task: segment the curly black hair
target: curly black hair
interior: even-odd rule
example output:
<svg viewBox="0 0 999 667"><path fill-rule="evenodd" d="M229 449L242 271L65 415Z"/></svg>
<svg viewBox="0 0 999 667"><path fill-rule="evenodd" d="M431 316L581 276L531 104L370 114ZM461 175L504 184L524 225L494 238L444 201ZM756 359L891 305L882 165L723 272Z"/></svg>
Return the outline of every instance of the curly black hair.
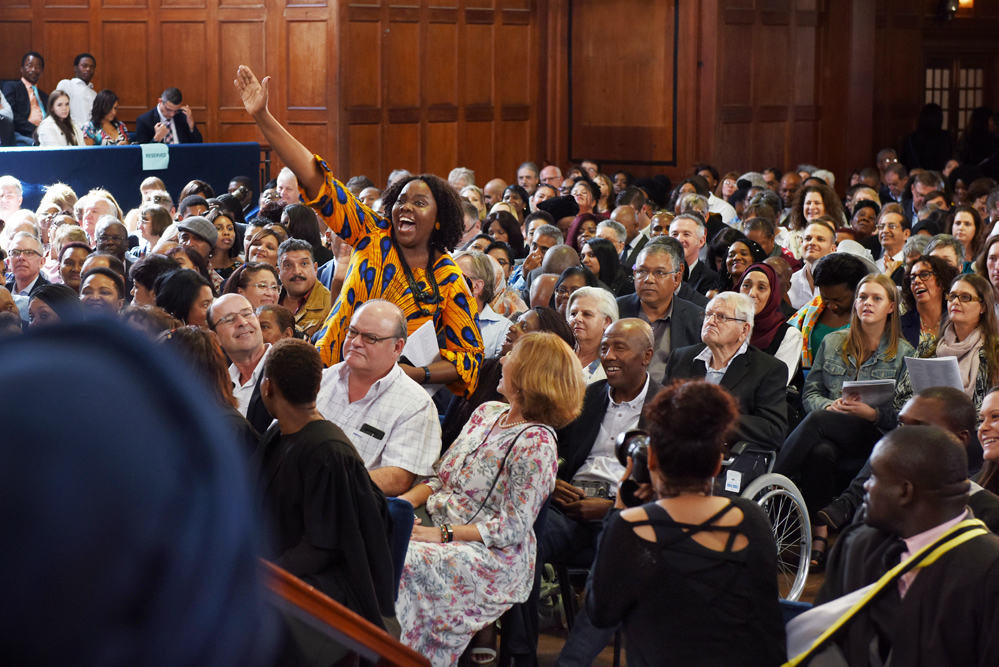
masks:
<svg viewBox="0 0 999 667"><path fill-rule="evenodd" d="M464 233L464 213L459 195L447 181L433 174L422 174L400 179L387 188L382 195L382 203L389 219L395 203L405 185L412 181L419 180L427 184L434 198L437 208L437 222L440 226L432 232L429 241L429 246L442 252L451 252L456 248Z"/></svg>

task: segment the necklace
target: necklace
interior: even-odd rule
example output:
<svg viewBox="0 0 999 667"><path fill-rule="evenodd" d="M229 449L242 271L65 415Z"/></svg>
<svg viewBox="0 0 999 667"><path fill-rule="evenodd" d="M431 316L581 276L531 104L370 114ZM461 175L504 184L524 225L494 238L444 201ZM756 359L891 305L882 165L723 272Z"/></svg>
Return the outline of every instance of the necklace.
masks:
<svg viewBox="0 0 999 667"><path fill-rule="evenodd" d="M505 413L499 424L500 428L508 429L516 426L524 424L529 423L529 420L523 420L512 423L505 423L509 416L509 408Z"/></svg>
<svg viewBox="0 0 999 667"><path fill-rule="evenodd" d="M434 248L430 246L426 274L426 279L430 289L420 290L411 270L393 236L391 242L398 257L419 315L425 317L433 315L431 311L424 308L422 304L437 305L441 299L439 290L434 271Z"/></svg>

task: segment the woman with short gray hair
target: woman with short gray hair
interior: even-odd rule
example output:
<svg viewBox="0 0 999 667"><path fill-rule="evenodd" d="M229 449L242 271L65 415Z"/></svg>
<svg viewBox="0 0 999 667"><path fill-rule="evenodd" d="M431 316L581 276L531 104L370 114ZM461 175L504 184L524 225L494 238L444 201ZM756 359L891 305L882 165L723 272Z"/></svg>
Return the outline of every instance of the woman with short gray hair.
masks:
<svg viewBox="0 0 999 667"><path fill-rule="evenodd" d="M604 331L620 317L615 297L605 289L594 287L582 287L571 295L566 310L566 316L576 338L575 352L583 367L583 372L587 385L607 378L600 362L599 350Z"/></svg>

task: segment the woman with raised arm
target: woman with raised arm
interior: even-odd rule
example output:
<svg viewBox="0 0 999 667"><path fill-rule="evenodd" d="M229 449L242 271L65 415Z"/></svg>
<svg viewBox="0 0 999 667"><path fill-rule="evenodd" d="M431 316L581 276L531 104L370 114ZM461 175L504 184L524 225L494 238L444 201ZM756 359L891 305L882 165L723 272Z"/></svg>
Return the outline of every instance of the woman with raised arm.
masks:
<svg viewBox="0 0 999 667"><path fill-rule="evenodd" d="M340 361L345 332L355 308L370 299L379 298L394 302L406 313L410 334L432 318L441 347L441 360L426 367L401 366L408 376L422 384L446 384L453 393L467 396L474 390L483 347L476 319L476 305L465 280L449 253L461 238L464 229L463 212L459 196L445 180L428 174L400 179L382 193L382 203L390 218L380 216L354 197L344 185L335 179L326 163L300 143L267 111L269 76L260 83L249 68L240 65L235 83L246 109L280 159L295 173L305 203L313 207L327 226L354 249L341 291L320 333L318 348L327 367Z"/></svg>

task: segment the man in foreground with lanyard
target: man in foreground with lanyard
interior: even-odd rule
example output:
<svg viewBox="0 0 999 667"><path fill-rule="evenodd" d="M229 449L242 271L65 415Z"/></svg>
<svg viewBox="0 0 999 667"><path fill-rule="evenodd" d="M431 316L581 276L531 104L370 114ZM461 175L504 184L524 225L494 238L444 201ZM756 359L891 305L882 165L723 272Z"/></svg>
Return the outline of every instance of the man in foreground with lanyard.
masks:
<svg viewBox="0 0 999 667"><path fill-rule="evenodd" d="M905 426L888 433L876 446L870 458L872 475L865 485L864 520L846 528L830 554L825 584L816 598L816 608L796 618L788 627L788 666L815 664L883 667L887 665L999 665L999 538L985 529L968 508L967 453L955 435L931 426Z"/></svg>

